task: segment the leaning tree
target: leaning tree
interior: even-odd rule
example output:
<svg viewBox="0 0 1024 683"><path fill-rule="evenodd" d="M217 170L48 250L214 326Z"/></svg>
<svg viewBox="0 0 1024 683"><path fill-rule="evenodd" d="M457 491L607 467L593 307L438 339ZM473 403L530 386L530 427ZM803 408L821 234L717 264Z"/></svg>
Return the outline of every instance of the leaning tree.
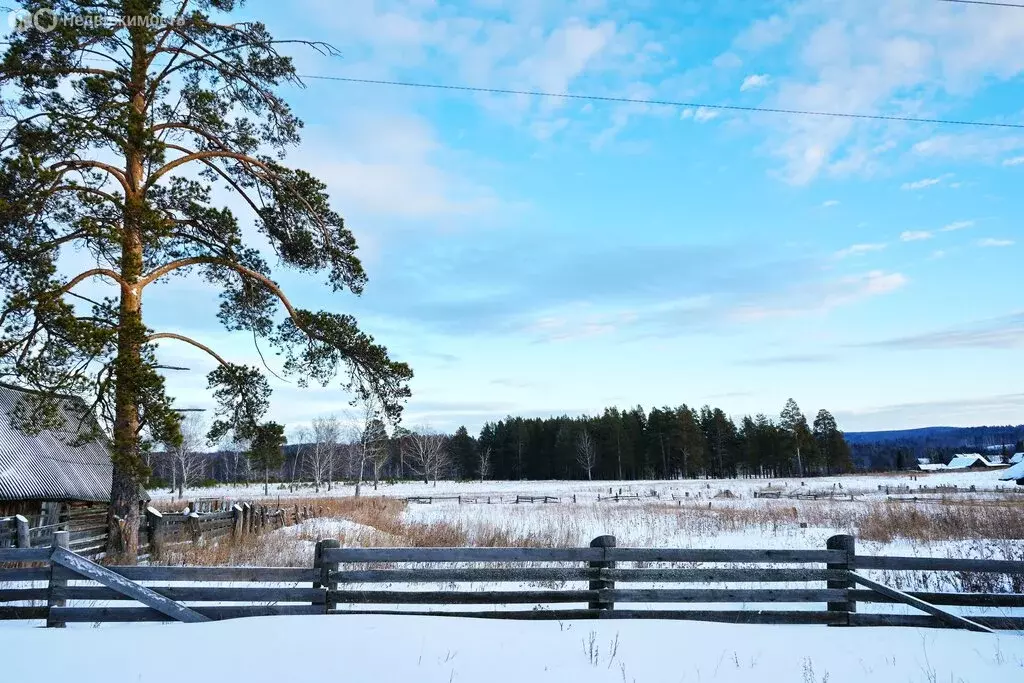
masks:
<svg viewBox="0 0 1024 683"><path fill-rule="evenodd" d="M130 559L136 556L140 485L148 474L143 455L148 443L176 443L181 419L166 393L156 354L157 341L187 343L211 355L218 364L207 380L219 408L209 438L253 439L268 405L269 385L260 368L232 363L200 340L172 331L147 328L142 306L148 288L160 280L185 275L202 278L220 300L218 318L224 327L270 346L281 356L281 372L303 386L310 380L326 385L341 374L341 386L357 397L375 397L387 417L398 419L412 373L406 364L396 362L347 315L303 309L286 296L256 244L273 253L281 266L305 273L323 273L332 290L360 293L366 280L351 233L329 203L325 184L305 171L284 165L285 151L298 143L301 124L278 90L303 84L281 46L292 43L330 54L335 48L319 42L275 40L261 23L225 20L241 0L30 0L21 4L37 22L25 22L7 37L0 78L0 378L34 391L35 398L12 418L31 431L53 426L59 418L56 396L71 394L85 399L111 438L113 475L109 553ZM213 193L226 191L244 211L244 217L213 202ZM72 270L67 264L84 260L89 267Z"/></svg>

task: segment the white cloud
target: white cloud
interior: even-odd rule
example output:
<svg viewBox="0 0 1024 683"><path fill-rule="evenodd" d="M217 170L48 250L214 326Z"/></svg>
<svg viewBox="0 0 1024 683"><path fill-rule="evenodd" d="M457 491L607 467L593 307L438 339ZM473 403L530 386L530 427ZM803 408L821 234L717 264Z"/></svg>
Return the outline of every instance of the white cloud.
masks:
<svg viewBox="0 0 1024 683"><path fill-rule="evenodd" d="M900 236L900 240L904 242L918 241L930 239L933 237L933 233L929 231L903 231Z"/></svg>
<svg viewBox="0 0 1024 683"><path fill-rule="evenodd" d="M830 199L832 200L827 200L823 202L821 206L824 208L834 207L840 204L839 200Z"/></svg>
<svg viewBox="0 0 1024 683"><path fill-rule="evenodd" d="M726 52L719 55L712 61L712 65L721 69L732 69L739 68L743 63L742 59L734 53L730 52Z"/></svg>
<svg viewBox="0 0 1024 683"><path fill-rule="evenodd" d="M734 44L737 48L747 51L755 51L774 46L782 42L792 30L792 26L790 22L777 15L775 15L767 19L758 20L736 37Z"/></svg>
<svg viewBox="0 0 1024 683"><path fill-rule="evenodd" d="M699 123L710 121L716 118L720 115L719 111L705 107L700 107L694 112L693 116L694 120Z"/></svg>
<svg viewBox="0 0 1024 683"><path fill-rule="evenodd" d="M1019 165L1024 164L1024 156L1019 156L1010 158L1003 161L1003 166L1015 166Z"/></svg>
<svg viewBox="0 0 1024 683"><path fill-rule="evenodd" d="M932 252L930 258L935 260L943 258L947 255L947 251L940 249Z"/></svg>
<svg viewBox="0 0 1024 683"><path fill-rule="evenodd" d="M888 245L884 243L863 243L852 245L836 252L834 256L841 259L853 256L860 256L872 252L884 250Z"/></svg>
<svg viewBox="0 0 1024 683"><path fill-rule="evenodd" d="M767 319L795 317L814 313L823 314L840 307L897 291L905 286L910 280L902 273L889 273L879 270L859 274L789 292L786 301L775 306L755 305L742 306L733 311L733 319L742 322L753 322Z"/></svg>
<svg viewBox="0 0 1024 683"><path fill-rule="evenodd" d="M976 244L980 247L993 248L1014 246L1015 242L1009 239L985 238L977 241Z"/></svg>
<svg viewBox="0 0 1024 683"><path fill-rule="evenodd" d="M956 231L974 226L976 221L970 220L964 221L958 221L948 224L941 229L942 232L947 232Z"/></svg>
<svg viewBox="0 0 1024 683"><path fill-rule="evenodd" d="M941 176L937 178L923 178L920 180L915 180L912 182L905 182L899 187L902 189L922 189L936 185L943 181Z"/></svg>
<svg viewBox="0 0 1024 683"><path fill-rule="evenodd" d="M754 74L746 77L739 88L741 92L749 90L758 89L767 86L771 81L771 77L766 74Z"/></svg>

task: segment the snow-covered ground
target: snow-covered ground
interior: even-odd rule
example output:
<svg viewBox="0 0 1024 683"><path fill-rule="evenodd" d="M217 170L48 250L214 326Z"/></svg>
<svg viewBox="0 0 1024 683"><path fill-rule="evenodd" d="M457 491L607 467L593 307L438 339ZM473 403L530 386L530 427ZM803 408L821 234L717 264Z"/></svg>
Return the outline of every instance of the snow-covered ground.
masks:
<svg viewBox="0 0 1024 683"><path fill-rule="evenodd" d="M183 681L245 681L249 683L300 683L308 681L451 683L525 683L531 681L634 683L722 682L871 683L1005 683L1024 680L1024 637L1007 634L991 635L954 631L882 628L830 628L822 626L749 626L668 621L522 622L398 616L271 617L187 625L123 625L100 629L4 629L3 680L20 683L71 681L78 683L179 683Z"/></svg>
<svg viewBox="0 0 1024 683"><path fill-rule="evenodd" d="M774 488L784 487L788 491L853 493L861 496L884 497L877 487L906 485L912 488L943 486L974 487L986 491L1012 491L1021 489L1013 483L998 480L1002 470L987 471L879 473L812 478L736 479L625 481L442 481L425 484L421 481L404 481L392 484L381 482L375 491L371 483L363 483L362 495L396 497L433 496L487 496L513 498L517 495L544 495L570 499L575 493L579 501L617 493L649 496L653 490L662 498L677 496L702 496L728 490L741 497L751 497L754 491L770 485ZM323 486L318 493L307 482L293 487L286 484L271 484L268 495L270 499L321 496L351 496L355 492L352 485L335 485L329 493ZM262 484L245 485L226 485L187 491L184 498L219 497L238 499L264 499ZM157 503L177 501L177 497L165 492L152 491L151 495Z"/></svg>

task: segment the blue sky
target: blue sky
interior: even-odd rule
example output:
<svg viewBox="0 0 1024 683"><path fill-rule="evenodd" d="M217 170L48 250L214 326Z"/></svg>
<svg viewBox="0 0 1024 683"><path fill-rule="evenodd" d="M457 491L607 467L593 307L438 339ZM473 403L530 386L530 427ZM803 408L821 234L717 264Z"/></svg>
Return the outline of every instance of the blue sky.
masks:
<svg viewBox="0 0 1024 683"><path fill-rule="evenodd" d="M827 406L846 430L1024 422L1024 315L1021 217L1024 199L1024 130L974 128L491 95L311 80L288 95L306 124L304 141L289 160L321 176L357 238L370 281L362 298L332 293L317 280L275 272L297 305L349 312L416 372L405 422L448 430L505 416L595 412L608 405L716 404L732 414L777 413L790 395L810 414ZM250 2L244 14L263 20L278 37L328 40L344 53L340 59L295 52L300 73L697 102L1008 122L1024 122L1024 10L955 5L929 0L760 2L500 0L309 0L294 3ZM258 362L250 340L217 329L214 297L198 282L172 280L150 293L146 311L151 326L186 329L235 362ZM271 416L292 426L346 408L346 396L335 389L302 390L277 381ZM168 378L179 405L210 406L204 379L210 359L172 342L160 354L194 369Z"/></svg>

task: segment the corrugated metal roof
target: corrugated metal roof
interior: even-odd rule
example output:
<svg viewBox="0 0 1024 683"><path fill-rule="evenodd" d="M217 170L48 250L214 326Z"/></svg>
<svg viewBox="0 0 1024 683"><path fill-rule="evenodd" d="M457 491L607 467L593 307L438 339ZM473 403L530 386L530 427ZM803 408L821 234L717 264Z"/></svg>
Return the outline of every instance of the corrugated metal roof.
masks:
<svg viewBox="0 0 1024 683"><path fill-rule="evenodd" d="M0 500L59 500L110 501L112 467L108 450L102 443L94 441L78 446L72 444L75 434L71 431L78 423L80 413L72 409L72 399L66 399L61 406L69 433L43 431L33 437L12 427L10 414L24 398L25 392L0 384Z"/></svg>

